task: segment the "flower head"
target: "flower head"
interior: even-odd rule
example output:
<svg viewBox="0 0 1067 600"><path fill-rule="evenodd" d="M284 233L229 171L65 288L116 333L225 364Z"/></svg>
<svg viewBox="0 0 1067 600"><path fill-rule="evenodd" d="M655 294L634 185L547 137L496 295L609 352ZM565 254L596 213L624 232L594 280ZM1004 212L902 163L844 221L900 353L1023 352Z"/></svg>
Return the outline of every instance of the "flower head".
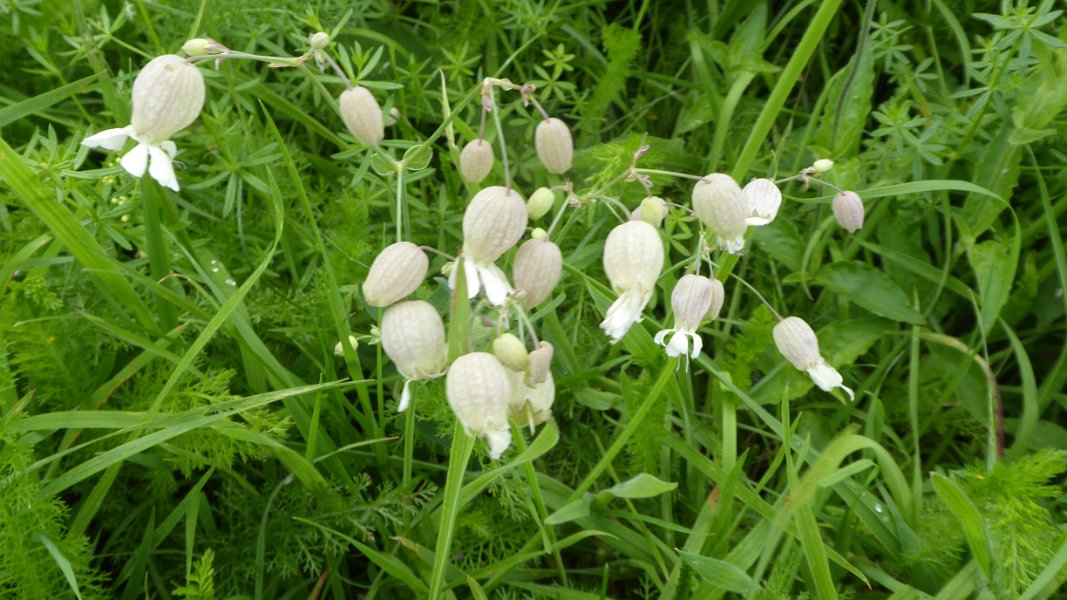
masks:
<svg viewBox="0 0 1067 600"><path fill-rule="evenodd" d="M607 237L603 254L604 269L613 289L619 296L608 310L600 326L612 339L613 343L619 341L633 324L641 320L641 314L650 299L657 279L661 273L664 257L662 243L657 229L647 222L640 220L632 220L615 227Z"/></svg>
<svg viewBox="0 0 1067 600"><path fill-rule="evenodd" d="M842 388L854 401L854 392L843 384L843 379L839 372L827 363L820 353L816 335L810 326L803 320L797 317L786 317L773 328L773 336L776 346L783 356L799 370L806 371L819 388L828 392L837 387Z"/></svg>
<svg viewBox="0 0 1067 600"><path fill-rule="evenodd" d="M417 300L404 302L391 306L383 316L380 330L383 349L405 379L398 411L403 413L410 401L410 381L438 377L444 372L447 360L447 349L443 322L436 310L428 302Z"/></svg>
<svg viewBox="0 0 1067 600"><path fill-rule="evenodd" d="M754 179L743 187L742 194L746 208L746 224L752 226L760 226L768 224L774 220L782 202L782 195L779 189L771 179Z"/></svg>
<svg viewBox="0 0 1067 600"><path fill-rule="evenodd" d="M339 108L342 119L346 127L353 137L366 146L371 147L379 145L384 137L384 115L378 102L372 93L364 87L358 86L346 90L339 96Z"/></svg>
<svg viewBox="0 0 1067 600"><path fill-rule="evenodd" d="M852 233L862 228L865 215L864 205L859 195L851 191L843 191L835 195L832 202L832 210L836 220L841 227Z"/></svg>
<svg viewBox="0 0 1067 600"><path fill-rule="evenodd" d="M702 338L695 332L712 307L715 294L713 280L703 276L691 274L680 278L673 291L671 300L675 323L674 328L662 330L656 334L654 341L665 348L669 357L684 356L696 359L702 348Z"/></svg>
<svg viewBox="0 0 1067 600"><path fill-rule="evenodd" d="M739 253L743 248L747 224L746 220L751 214L740 187L730 176L718 172L706 176L695 184L692 194L693 208L698 218L716 234L720 248L734 254Z"/></svg>
<svg viewBox="0 0 1067 600"><path fill-rule="evenodd" d="M410 242L402 241L387 246L373 261L363 287L364 295L369 306L386 307L413 293L423 281L428 271L429 259L420 247Z"/></svg>
<svg viewBox="0 0 1067 600"><path fill-rule="evenodd" d="M464 246L463 265L469 298L474 298L483 287L488 300L494 305L502 305L513 290L502 270L493 263L521 238L528 220L527 209L522 197L516 190L498 186L490 186L478 192L467 207L463 221ZM450 276L450 286L455 288L455 269Z"/></svg>
<svg viewBox="0 0 1067 600"><path fill-rule="evenodd" d="M549 240L534 238L524 242L516 253L512 268L515 288L525 293L518 298L523 307L531 308L541 303L550 295L560 279L562 272L562 255L558 246Z"/></svg>
<svg viewBox="0 0 1067 600"><path fill-rule="evenodd" d="M561 120L553 117L541 121L538 125L535 132L535 146L538 157L547 170L552 173L561 174L570 169L573 155L573 140L568 126Z"/></svg>
<svg viewBox="0 0 1067 600"><path fill-rule="evenodd" d="M498 459L511 443L511 434L508 424L508 413L512 392L511 381L506 368L491 354L483 352L475 352L458 357L450 367L446 376L446 397L449 405L468 435L476 434L486 438L489 443L491 458Z"/></svg>
<svg viewBox="0 0 1067 600"><path fill-rule="evenodd" d="M476 139L466 144L461 153L459 167L462 177L469 182L477 184L481 182L491 171L494 161L494 154L491 144L485 139Z"/></svg>
<svg viewBox="0 0 1067 600"><path fill-rule="evenodd" d="M175 191L180 189L174 172L172 160L177 148L168 138L192 123L200 113L205 99L205 88L202 73L194 66L177 55L163 55L153 59L138 74L133 84L131 125L125 127L106 130L83 139L82 145L92 148L103 148L115 151L120 150L128 138L134 139L138 144L123 156L120 163L125 170L136 177L142 177L147 168L150 176L164 186Z"/></svg>

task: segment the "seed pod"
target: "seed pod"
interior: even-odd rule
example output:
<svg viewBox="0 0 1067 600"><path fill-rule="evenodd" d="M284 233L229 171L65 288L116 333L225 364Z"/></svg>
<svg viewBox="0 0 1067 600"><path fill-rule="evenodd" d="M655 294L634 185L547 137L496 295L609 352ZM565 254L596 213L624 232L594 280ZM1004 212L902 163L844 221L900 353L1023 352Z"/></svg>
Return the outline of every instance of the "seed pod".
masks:
<svg viewBox="0 0 1067 600"><path fill-rule="evenodd" d="M494 154L491 144L482 138L470 142L464 146L460 158L460 172L464 179L475 184L480 183L491 171L494 161Z"/></svg>
<svg viewBox="0 0 1067 600"><path fill-rule="evenodd" d="M668 213L668 208L665 201L661 198L656 196L650 196L645 198L639 206L631 215L631 220L635 219L639 219L648 223L657 228L661 225L663 220Z"/></svg>
<svg viewBox="0 0 1067 600"><path fill-rule="evenodd" d="M529 357L530 364L528 374L528 385L535 385L539 384L546 380L550 375L550 369L551 363L554 353L554 347L549 342L542 340L537 349L530 352Z"/></svg>
<svg viewBox="0 0 1067 600"><path fill-rule="evenodd" d="M516 336L510 333L506 333L499 336L493 341L492 346L493 355L501 362L501 364L512 370L520 372L526 371L529 365L529 355L523 342Z"/></svg>
<svg viewBox="0 0 1067 600"><path fill-rule="evenodd" d="M379 307L386 307L413 293L424 280L428 270L429 260L425 252L418 246L410 242L398 242L386 247L375 259L371 266L366 280L363 285L363 291L368 305Z"/></svg>
<svg viewBox="0 0 1067 600"><path fill-rule="evenodd" d="M407 379L422 379L440 375L444 370L447 360L444 325L437 311L428 302L418 300L399 303L386 310L380 326L382 348L395 365L400 373Z"/></svg>
<svg viewBox="0 0 1067 600"><path fill-rule="evenodd" d="M540 187L531 195L527 202L527 207L528 215L530 220L536 220L540 218L550 211L553 207L555 202L555 194L548 188L544 187Z"/></svg>
<svg viewBox="0 0 1067 600"><path fill-rule="evenodd" d="M471 201L465 212L463 222L464 250L474 262L483 264L492 263L515 244L522 236L528 220L526 207L520 194L515 189L509 190L501 186L492 186L479 191Z"/></svg>
<svg viewBox="0 0 1067 600"><path fill-rule="evenodd" d="M526 292L519 297L520 304L527 309L536 306L549 296L561 277L562 267L562 255L558 246L547 239L531 239L522 244L516 254L513 265L513 278L516 289Z"/></svg>
<svg viewBox="0 0 1067 600"><path fill-rule="evenodd" d="M139 73L134 81L132 95L132 114L131 123L140 142L147 144L158 144L169 139L172 135L190 125L200 113L205 99L205 89L203 77L198 68L176 55L162 55L151 60Z"/></svg>
<svg viewBox="0 0 1067 600"><path fill-rule="evenodd" d="M782 194L776 184L770 179L753 179L743 188L742 193L746 208L746 224L758 226L768 224L774 220L782 202Z"/></svg>
<svg viewBox="0 0 1067 600"><path fill-rule="evenodd" d="M693 207L699 219L717 235L720 247L732 253L739 252L743 246L747 215L746 204L742 196L742 190L734 180L727 175L717 173L706 176L694 186L692 197Z"/></svg>
<svg viewBox="0 0 1067 600"><path fill-rule="evenodd" d="M350 134L367 147L377 146L384 137L384 127L383 112L378 102L369 90L360 85L342 92L339 99L339 104L341 116Z"/></svg>
<svg viewBox="0 0 1067 600"><path fill-rule="evenodd" d="M724 287L721 281L715 279L711 279L712 295L708 310L704 318L710 321L718 318L724 303L725 298Z"/></svg>
<svg viewBox="0 0 1067 600"><path fill-rule="evenodd" d="M803 320L797 317L788 317L777 324L773 330L773 338L780 353L798 370L806 371L816 385L821 389L828 392L839 386L854 400L853 390L843 385L843 379L839 372L827 363L819 353L818 339L810 326Z"/></svg>
<svg viewBox="0 0 1067 600"><path fill-rule="evenodd" d="M672 292L671 302L677 329L691 332L697 329L707 313L711 305L713 293L713 284L709 278L693 274L682 276Z"/></svg>
<svg viewBox="0 0 1067 600"><path fill-rule="evenodd" d="M619 294L636 288L651 291L662 269L664 256L662 242L656 228L643 220L625 222L617 226L610 232L605 244L603 255L603 263L605 271L614 291Z"/></svg>
<svg viewBox="0 0 1067 600"><path fill-rule="evenodd" d="M538 157L547 170L552 173L561 174L570 169L573 155L573 140L568 126L562 121L556 118L550 118L540 122L536 128L535 137L535 144Z"/></svg>
<svg viewBox="0 0 1067 600"><path fill-rule="evenodd" d="M511 436L507 421L511 386L506 370L492 354L477 352L461 356L453 362L446 377L446 396L449 405L468 434L478 434L488 439L493 460L499 458L510 444Z"/></svg>
<svg viewBox="0 0 1067 600"><path fill-rule="evenodd" d="M852 233L862 228L865 214L864 206L861 198L855 192L849 191L843 191L834 196L832 203L832 209L835 217L839 225L843 228Z"/></svg>

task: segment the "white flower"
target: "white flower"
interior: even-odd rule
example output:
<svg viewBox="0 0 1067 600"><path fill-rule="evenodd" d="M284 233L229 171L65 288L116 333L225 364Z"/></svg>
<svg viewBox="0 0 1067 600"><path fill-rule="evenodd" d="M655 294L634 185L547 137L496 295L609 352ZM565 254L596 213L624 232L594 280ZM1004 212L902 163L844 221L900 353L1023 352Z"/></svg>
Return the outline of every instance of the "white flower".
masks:
<svg viewBox="0 0 1067 600"><path fill-rule="evenodd" d="M740 253L744 246L744 238L747 228L746 218L752 214L743 198L741 188L729 175L714 173L706 176L695 184L692 194L693 209L699 219L716 234L720 248L732 254Z"/></svg>
<svg viewBox="0 0 1067 600"><path fill-rule="evenodd" d="M420 247L411 242L401 241L388 246L374 259L363 286L364 295L368 304L377 307L386 307L413 293L421 284L427 273L430 260Z"/></svg>
<svg viewBox="0 0 1067 600"><path fill-rule="evenodd" d="M114 151L121 150L128 137L139 143L123 156L120 163L125 170L136 177L141 177L147 169L150 176L164 186L175 191L180 189L174 171L172 161L177 149L168 137L190 125L199 115L205 99L205 91L203 78L198 68L175 55L162 55L150 61L135 78L132 95L132 117L130 126L102 131L83 140L82 145L92 148L103 148Z"/></svg>
<svg viewBox="0 0 1067 600"><path fill-rule="evenodd" d="M603 256L604 269L613 289L619 296L608 310L600 326L613 342L619 342L633 324L641 320L641 313L651 297L655 283L661 272L664 258L662 243L656 228L643 220L632 220L617 226L611 231L606 241Z"/></svg>
<svg viewBox="0 0 1067 600"><path fill-rule="evenodd" d="M463 261L468 297L475 298L483 287L487 298L492 305L502 305L514 290L508 282L505 273L493 263L521 238L528 220L526 205L522 197L516 190L498 186L492 186L479 191L472 199L465 212L463 223L464 244ZM455 278L457 271L453 270L449 278L449 286L455 289Z"/></svg>
<svg viewBox="0 0 1067 600"><path fill-rule="evenodd" d="M750 226L760 226L768 224L774 220L782 202L782 195L779 189L771 179L753 179L743 188L742 193L746 208L746 224Z"/></svg>
<svg viewBox="0 0 1067 600"><path fill-rule="evenodd" d="M865 212L863 202L859 195L851 191L841 191L833 197L832 206L832 210L838 224L852 234L863 227Z"/></svg>
<svg viewBox="0 0 1067 600"><path fill-rule="evenodd" d="M445 387L447 402L468 435L477 434L486 438L489 443L491 459L498 459L509 446L511 441L511 434L508 422L509 405L512 395L512 387L507 370L491 353L475 352L458 357L448 370Z"/></svg>
<svg viewBox="0 0 1067 600"><path fill-rule="evenodd" d="M702 348L702 338L695 332L711 307L713 300L713 282L707 277L690 274L681 278L674 288L671 299L675 322L675 328L662 330L656 334L654 341L665 348L669 357L686 356L696 360ZM693 344L690 352L690 340ZM669 334L671 338L665 343Z"/></svg>
<svg viewBox="0 0 1067 600"><path fill-rule="evenodd" d="M447 349L443 322L436 310L426 301L417 300L398 303L388 308L383 316L380 330L383 349L405 379L398 410L402 413L410 403L410 383L414 380L437 378L444 372L447 361Z"/></svg>
<svg viewBox="0 0 1067 600"><path fill-rule="evenodd" d="M797 317L787 317L774 327L773 336L777 347L783 356L799 370L806 371L817 386L824 391L829 392L838 387L844 390L853 401L855 399L853 390L843 385L843 379L839 372L827 363L820 355L817 337L811 327L803 320Z"/></svg>

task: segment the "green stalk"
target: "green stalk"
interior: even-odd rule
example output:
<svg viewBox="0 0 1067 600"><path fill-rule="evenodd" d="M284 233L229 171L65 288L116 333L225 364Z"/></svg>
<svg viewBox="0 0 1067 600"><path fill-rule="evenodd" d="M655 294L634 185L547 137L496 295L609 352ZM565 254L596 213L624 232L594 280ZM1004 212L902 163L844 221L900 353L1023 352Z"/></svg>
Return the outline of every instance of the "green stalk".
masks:
<svg viewBox="0 0 1067 600"><path fill-rule="evenodd" d="M164 237L161 219L161 208L164 200L162 188L153 180L149 178L141 178L141 195L145 234L146 249L148 253L151 275L157 282L161 281L170 274L171 270L169 255ZM177 326L177 320L174 308L163 296L157 294L155 300L156 313L159 319L161 329L168 331Z"/></svg>
<svg viewBox="0 0 1067 600"><path fill-rule="evenodd" d="M538 485L535 471L531 462L524 462L524 472L530 486L532 498L537 512L538 524L547 539L548 545L545 551L551 550L558 569L561 581L564 585L568 585L568 579L565 567L559 549L555 547L557 540L553 526L543 523L548 516L548 512ZM512 438L520 455L528 449L521 430L512 424Z"/></svg>
<svg viewBox="0 0 1067 600"><path fill-rule="evenodd" d="M461 508L460 493L467 465L475 440L466 434L461 425L457 422L454 427L449 466L445 487L440 523L431 578L429 596L430 600L438 600L442 596L445 586L445 571L449 562L449 553L454 532L456 519Z"/></svg>
<svg viewBox="0 0 1067 600"><path fill-rule="evenodd" d="M404 441L404 456L402 482L402 489L408 492L412 491L411 487L413 458L413 452L415 425L415 421L414 396L411 402L407 408L405 416Z"/></svg>

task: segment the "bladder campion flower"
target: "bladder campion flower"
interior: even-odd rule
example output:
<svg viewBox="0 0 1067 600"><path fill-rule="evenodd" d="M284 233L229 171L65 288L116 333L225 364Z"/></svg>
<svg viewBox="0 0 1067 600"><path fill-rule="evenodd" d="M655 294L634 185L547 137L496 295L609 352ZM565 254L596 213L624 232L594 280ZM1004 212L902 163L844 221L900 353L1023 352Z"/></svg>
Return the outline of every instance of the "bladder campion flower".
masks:
<svg viewBox="0 0 1067 600"><path fill-rule="evenodd" d="M750 215L740 187L729 175L714 173L706 176L695 184L692 194L693 207L699 219L716 234L720 248L733 254L739 253L744 247L744 237L747 227L746 219Z"/></svg>
<svg viewBox="0 0 1067 600"><path fill-rule="evenodd" d="M810 326L803 320L797 317L786 317L773 328L773 338L780 353L799 370L806 371L817 386L824 391L828 392L840 386L854 401L854 392L843 384L843 379L839 372L827 363L820 354L816 335Z"/></svg>
<svg viewBox="0 0 1067 600"><path fill-rule="evenodd" d="M379 307L386 307L413 293L423 281L428 271L429 259L423 250L414 243L403 241L388 245L375 259L371 266L366 280L363 285L363 291L368 305Z"/></svg>
<svg viewBox="0 0 1067 600"><path fill-rule="evenodd" d="M516 253L512 268L515 289L525 292L517 298L524 308L531 308L543 302L551 293L559 281L562 273L562 254L560 248L554 243L546 239L535 238L524 242Z"/></svg>
<svg viewBox="0 0 1067 600"><path fill-rule="evenodd" d="M453 362L446 376L446 397L449 405L468 435L476 434L486 438L489 444L491 458L498 459L510 445L511 435L508 423L508 413L512 390L509 376L505 367L490 353L476 352L461 356Z"/></svg>
<svg viewBox="0 0 1067 600"><path fill-rule="evenodd" d="M377 146L384 137L384 118L382 109L373 94L363 86L357 86L346 90L340 95L339 102L340 113L343 121L351 135L363 144L370 147Z"/></svg>
<svg viewBox="0 0 1067 600"><path fill-rule="evenodd" d="M439 376L444 372L447 361L447 350L444 327L441 317L429 303L419 300L394 304L384 313L380 329L382 348L405 379L397 412L403 412L410 403L410 384L412 380L431 379Z"/></svg>
<svg viewBox="0 0 1067 600"><path fill-rule="evenodd" d="M608 310L600 326L612 339L612 343L619 341L633 324L641 320L641 313L650 299L655 283L661 272L664 258L662 243L657 229L647 222L640 220L633 220L616 226L608 235L603 254L604 269L613 289L619 296Z"/></svg>
<svg viewBox="0 0 1067 600"><path fill-rule="evenodd" d="M668 356L673 357L684 355L696 359L702 348L702 338L695 332L703 319L707 316L712 305L714 292L712 281L704 276L690 274L682 277L673 290L671 300L675 323L674 328L662 330L656 334L654 341L664 347ZM690 351L690 340L693 344Z"/></svg>
<svg viewBox="0 0 1067 600"><path fill-rule="evenodd" d="M835 195L832 202L832 210L838 224L849 232L852 233L862 228L865 214L864 206L861 198L855 192L849 191L843 191Z"/></svg>
<svg viewBox="0 0 1067 600"><path fill-rule="evenodd" d="M494 305L502 305L513 290L502 270L493 263L521 238L528 220L526 205L518 191L500 186L492 186L479 191L470 202L464 215L463 224L464 243L463 264L469 298L474 298L484 288L487 299ZM450 276L450 286L454 288L456 270Z"/></svg>
<svg viewBox="0 0 1067 600"><path fill-rule="evenodd" d="M491 171L494 161L494 154L491 144L485 139L476 139L465 145L460 156L460 173L466 181L476 184L481 182Z"/></svg>
<svg viewBox="0 0 1067 600"><path fill-rule="evenodd" d="M552 117L541 121L538 125L535 132L535 146L538 157L547 170L552 173L561 174L570 169L573 155L573 140L568 126L560 119Z"/></svg>
<svg viewBox="0 0 1067 600"><path fill-rule="evenodd" d="M134 81L132 93L132 117L130 126L105 130L82 140L82 145L92 148L99 147L115 151L120 150L128 138L134 139L138 144L121 158L120 165L134 177L141 177L147 168L150 176L162 185L175 191L180 189L173 167L173 159L177 148L168 138L192 123L200 113L204 103L205 91L203 76L197 68L177 55L163 55L153 59L140 71Z"/></svg>
<svg viewBox="0 0 1067 600"><path fill-rule="evenodd" d="M771 179L755 179L746 184L742 190L742 194L746 208L746 225L755 226L760 226L768 224L774 220L782 202L782 195L776 184Z"/></svg>

